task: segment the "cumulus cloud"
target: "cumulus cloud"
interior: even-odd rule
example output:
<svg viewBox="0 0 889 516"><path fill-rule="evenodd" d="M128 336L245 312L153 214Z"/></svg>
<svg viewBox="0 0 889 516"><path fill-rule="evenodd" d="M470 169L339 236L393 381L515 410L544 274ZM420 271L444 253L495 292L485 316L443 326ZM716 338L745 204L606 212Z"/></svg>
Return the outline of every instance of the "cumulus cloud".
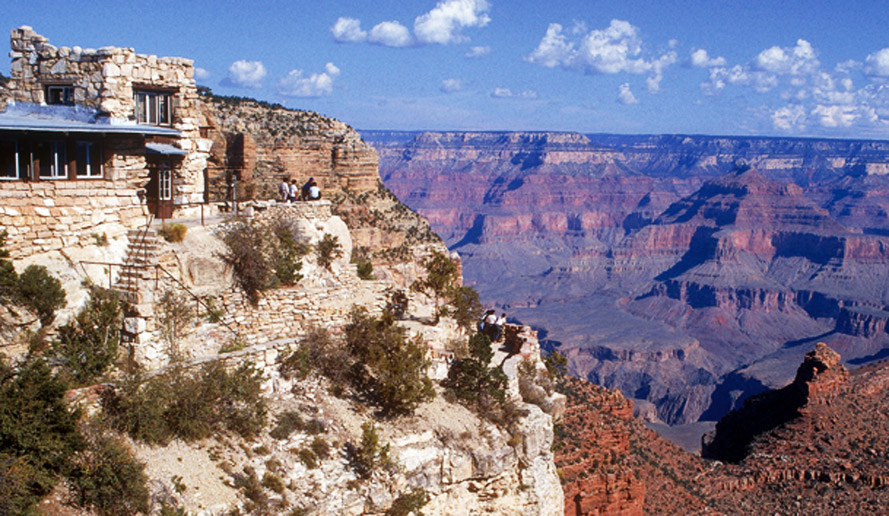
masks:
<svg viewBox="0 0 889 516"><path fill-rule="evenodd" d="M331 94L333 90L333 82L336 77L340 75L340 70L332 63L327 63L325 67L325 71L321 73L314 73L308 76L304 76L304 72L297 69L290 71L287 76L282 79L278 82L278 90L283 95L299 97L318 97Z"/></svg>
<svg viewBox="0 0 889 516"><path fill-rule="evenodd" d="M859 117L856 107L852 106L830 105L823 105L819 104L813 109L811 113L822 127L831 128L841 128L850 127Z"/></svg>
<svg viewBox="0 0 889 516"><path fill-rule="evenodd" d="M451 78L442 81L440 89L443 93L453 93L461 91L465 88L465 84L462 80Z"/></svg>
<svg viewBox="0 0 889 516"><path fill-rule="evenodd" d="M820 65L813 47L807 40L799 39L794 47L783 47L773 46L759 53L753 63L755 69L780 75L801 75L815 73Z"/></svg>
<svg viewBox="0 0 889 516"><path fill-rule="evenodd" d="M497 98L506 98L521 99L532 100L538 98L538 93L533 90L527 90L520 92L514 92L507 88L495 88L491 94L492 97Z"/></svg>
<svg viewBox="0 0 889 516"><path fill-rule="evenodd" d="M582 23L576 23L570 31L565 31L559 23L551 23L538 45L524 60L547 67L561 67L565 69L580 71L589 74L614 74L622 72L632 74L649 74L647 85L649 92L658 92L664 69L678 61L676 51L670 50L656 58L647 61L642 55L642 42L638 28L628 22L614 19L607 28L599 30L590 30Z"/></svg>
<svg viewBox="0 0 889 516"><path fill-rule="evenodd" d="M463 57L470 58L480 58L488 55L491 51L491 47L487 46L473 46Z"/></svg>
<svg viewBox="0 0 889 516"><path fill-rule="evenodd" d="M200 80L206 80L211 76L210 72L203 68L199 67L194 67L194 75L195 79Z"/></svg>
<svg viewBox="0 0 889 516"><path fill-rule="evenodd" d="M864 67L865 74L872 77L889 77L889 48L885 48L867 56Z"/></svg>
<svg viewBox="0 0 889 516"><path fill-rule="evenodd" d="M228 78L233 85L250 88L260 88L262 80L267 74L266 68L261 61L255 61L237 60L229 68L229 73Z"/></svg>
<svg viewBox="0 0 889 516"><path fill-rule="evenodd" d="M361 29L360 20L347 17L340 17L331 28L335 41L345 43L357 43L367 41L367 32Z"/></svg>
<svg viewBox="0 0 889 516"><path fill-rule="evenodd" d="M372 28L368 36L367 40L372 43L384 46L397 48L410 46L413 41L408 29L396 21L386 21L378 24Z"/></svg>
<svg viewBox="0 0 889 516"><path fill-rule="evenodd" d="M774 127L787 131L802 130L806 128L806 109L801 105L795 104L783 107L773 112L771 117Z"/></svg>
<svg viewBox="0 0 889 516"><path fill-rule="evenodd" d="M687 62L688 66L696 68L724 67L727 63L724 57L719 57L711 58L706 49L696 49L691 52L689 59Z"/></svg>
<svg viewBox="0 0 889 516"><path fill-rule="evenodd" d="M620 85L618 95L617 101L622 104L627 105L639 104L639 102L632 92L629 83L624 83Z"/></svg>
<svg viewBox="0 0 889 516"><path fill-rule="evenodd" d="M463 28L483 27L491 21L487 13L491 7L486 0L440 0L432 10L427 13L417 17L414 22L414 32L418 40L424 43L433 43L444 44L464 42L468 39L460 33Z"/></svg>

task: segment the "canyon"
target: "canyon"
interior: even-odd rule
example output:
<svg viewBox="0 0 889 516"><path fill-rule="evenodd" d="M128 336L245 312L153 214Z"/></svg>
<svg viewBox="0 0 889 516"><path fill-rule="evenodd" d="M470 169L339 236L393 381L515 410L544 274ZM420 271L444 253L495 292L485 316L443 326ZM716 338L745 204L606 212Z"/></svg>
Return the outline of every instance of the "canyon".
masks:
<svg viewBox="0 0 889 516"><path fill-rule="evenodd" d="M378 150L382 181L397 197L425 217L449 247L461 255L465 276L487 303L540 330L545 345L568 356L570 373L621 392L633 401L636 414L651 422L675 425L716 420L754 394L786 385L792 380L796 366L819 340L840 352L848 365L855 367L885 356L889 341L885 330L889 301L889 142L741 137L597 135L558 133L361 131L362 138Z"/></svg>

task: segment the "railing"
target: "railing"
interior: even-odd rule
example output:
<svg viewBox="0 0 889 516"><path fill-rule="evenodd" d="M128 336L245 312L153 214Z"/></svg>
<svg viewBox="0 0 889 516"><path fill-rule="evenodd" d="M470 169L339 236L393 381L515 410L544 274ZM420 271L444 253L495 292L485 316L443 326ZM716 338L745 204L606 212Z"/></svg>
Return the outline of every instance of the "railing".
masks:
<svg viewBox="0 0 889 516"><path fill-rule="evenodd" d="M209 313L213 313L216 309L208 304L199 296L193 292L182 282L159 264L142 265L121 263L94 261L84 261L78 262L82 265L96 265L108 267L109 289L114 289L113 276L112 272L114 267L126 268L140 270L154 269L154 290L159 289L160 279L160 271L194 299L199 307L203 307ZM220 319L219 323L231 332L236 338L240 338L240 333L230 325Z"/></svg>

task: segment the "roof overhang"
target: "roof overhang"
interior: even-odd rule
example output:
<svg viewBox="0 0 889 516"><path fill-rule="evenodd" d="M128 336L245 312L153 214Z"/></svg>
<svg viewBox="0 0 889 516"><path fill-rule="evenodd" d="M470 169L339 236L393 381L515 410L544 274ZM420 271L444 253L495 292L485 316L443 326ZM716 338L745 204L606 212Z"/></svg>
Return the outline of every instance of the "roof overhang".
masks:
<svg viewBox="0 0 889 516"><path fill-rule="evenodd" d="M0 132L25 132L115 135L170 136L175 137L181 136L179 131L171 128L125 122L116 122L102 116L97 110L76 106L45 106L21 103L9 105L7 111L0 114Z"/></svg>
<svg viewBox="0 0 889 516"><path fill-rule="evenodd" d="M189 153L171 144L157 143L145 143L146 153L148 155L153 155L172 156L181 157L185 156Z"/></svg>

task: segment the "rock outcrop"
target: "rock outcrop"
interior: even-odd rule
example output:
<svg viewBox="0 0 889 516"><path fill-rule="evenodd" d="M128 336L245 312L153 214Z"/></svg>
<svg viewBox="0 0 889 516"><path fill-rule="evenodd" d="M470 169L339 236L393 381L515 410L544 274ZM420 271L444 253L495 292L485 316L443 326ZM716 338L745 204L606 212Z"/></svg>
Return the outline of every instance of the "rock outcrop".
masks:
<svg viewBox="0 0 889 516"><path fill-rule="evenodd" d="M460 252L467 279L486 299L502 306L524 322L545 330L547 340L570 358L570 371L657 408L649 417L673 424L715 419L764 387L779 387L792 378L794 364L803 357L797 343L819 338L842 350L847 360L867 360L889 344L885 326L889 292L884 287L889 271L889 205L887 201L889 145L884 142L676 136L632 136L537 133L414 133L364 132L364 137L379 150L383 181L410 206L426 216L451 249Z"/></svg>

